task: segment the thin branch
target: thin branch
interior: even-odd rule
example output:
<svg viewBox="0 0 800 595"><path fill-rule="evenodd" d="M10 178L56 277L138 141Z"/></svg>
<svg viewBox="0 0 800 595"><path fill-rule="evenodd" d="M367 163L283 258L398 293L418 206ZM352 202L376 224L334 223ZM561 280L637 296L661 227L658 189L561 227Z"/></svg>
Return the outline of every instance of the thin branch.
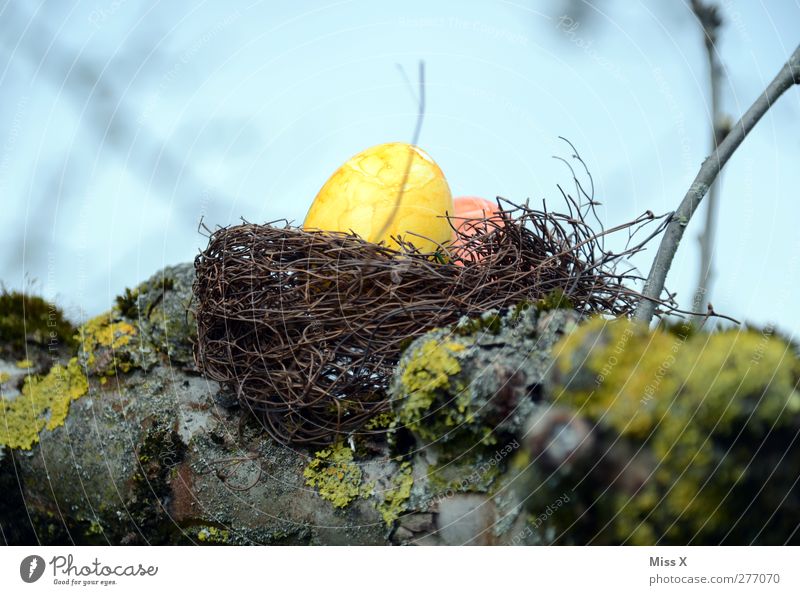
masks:
<svg viewBox="0 0 800 595"><path fill-rule="evenodd" d="M378 233L369 239L376 243L380 241L391 225L395 218L399 210L415 155L413 148L409 154L397 199L394 208ZM418 71L418 83L419 87L418 102L418 113L414 132L411 143L415 148L418 143L424 118L426 101L425 96L425 65L424 61L420 61ZM405 71L401 70L405 77Z"/></svg>
<svg viewBox="0 0 800 595"><path fill-rule="evenodd" d="M710 98L711 132L711 146L714 151L730 130L730 120L722 116L720 106L720 90L723 80L723 70L717 49L718 38L723 22L718 5L713 3L706 3L702 0L692 0L691 7L702 28L708 65ZM718 208L720 181L716 180L711 186L708 193L705 215L705 223L698 236L700 251L700 259L697 284L692 305L692 310L699 310L704 302L708 302L711 296L711 286L714 275L713 260L715 232ZM698 326L707 319L706 314L695 317L694 321Z"/></svg>
<svg viewBox="0 0 800 595"><path fill-rule="evenodd" d="M657 253L644 286L641 300L633 318L649 323L654 314L658 299L664 287L665 280L686 227L703 198L721 170L748 134L779 97L794 84L800 84L800 46L798 46L773 80L737 123L733 127L731 131L712 154L703 163L697 175L680 205L673 214L663 236Z"/></svg>

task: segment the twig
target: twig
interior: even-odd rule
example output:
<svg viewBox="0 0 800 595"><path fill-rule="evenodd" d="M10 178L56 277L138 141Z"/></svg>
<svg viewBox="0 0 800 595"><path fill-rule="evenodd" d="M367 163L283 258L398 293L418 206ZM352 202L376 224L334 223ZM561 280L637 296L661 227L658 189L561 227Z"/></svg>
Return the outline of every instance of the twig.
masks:
<svg viewBox="0 0 800 595"><path fill-rule="evenodd" d="M710 106L711 118L711 146L714 151L730 130L730 121L722 116L720 110L720 89L723 77L723 70L717 49L718 37L723 22L718 5L711 3L706 4L703 0L692 0L691 6L703 30L709 73ZM698 235L700 251L700 259L697 284L692 305L692 310L699 310L710 298L712 280L714 275L713 258L715 231L718 208L720 181L716 180L711 186L708 193L704 227ZM695 316L694 322L699 326L707 319L707 314Z"/></svg>
<svg viewBox="0 0 800 595"><path fill-rule="evenodd" d="M800 84L800 46L798 46L773 80L742 117L733 127L731 131L712 154L703 162L697 175L680 205L673 214L663 236L643 289L642 298L636 310L634 318L649 323L653 316L657 305L657 299L664 287L665 280L685 229L701 201L721 170L748 134L779 97L794 84Z"/></svg>
<svg viewBox="0 0 800 595"><path fill-rule="evenodd" d="M397 199L393 210L377 234L368 239L376 243L380 242L394 220L399 210L415 155L415 151L412 147L409 154ZM426 101L425 96L425 65L424 61L419 61L418 78L419 91L418 98L418 113L414 132L411 143L415 148L418 143L424 118Z"/></svg>

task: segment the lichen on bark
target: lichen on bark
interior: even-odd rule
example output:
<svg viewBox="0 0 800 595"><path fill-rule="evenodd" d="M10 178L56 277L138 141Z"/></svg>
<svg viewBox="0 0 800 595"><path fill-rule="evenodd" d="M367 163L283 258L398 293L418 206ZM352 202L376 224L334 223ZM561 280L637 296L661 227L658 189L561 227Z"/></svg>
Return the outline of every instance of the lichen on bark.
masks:
<svg viewBox="0 0 800 595"><path fill-rule="evenodd" d="M392 409L373 419L369 432L320 452L278 444L215 383L198 376L192 367L191 265L166 269L121 297L114 308L83 331L83 346L66 354L48 371L46 345L28 342L32 368L17 368L18 356L0 362L0 388L6 408L35 395L42 415L0 457L0 488L9 496L0 517L6 539L14 543L436 544L655 543L774 543L797 540L800 508L794 485L800 473L800 460L786 455L800 429L800 399L795 389L800 373L796 348L767 329L702 333L681 328L654 331L622 321L581 321L580 315L549 302L516 304L422 335L407 347L391 384Z"/></svg>
<svg viewBox="0 0 800 595"><path fill-rule="evenodd" d="M71 402L85 395L88 390L88 381L76 358L72 358L66 366L54 365L44 377L29 375L25 379L21 394L12 399L0 398L0 445L14 449L30 450L39 440L39 436L43 429L53 430L63 424L68 414Z"/></svg>
<svg viewBox="0 0 800 595"><path fill-rule="evenodd" d="M343 508L360 495L362 480L362 472L358 465L353 462L353 452L346 446L340 442L329 447L317 451L313 458L303 472L307 485L316 488L322 498L331 502L335 508Z"/></svg>
<svg viewBox="0 0 800 595"><path fill-rule="evenodd" d="M553 400L600 426L596 435L607 429L631 445L631 451L646 449L649 458L643 481L632 490L613 489L593 502L595 518L605 520L608 524L593 523L594 540L645 545L657 543L741 543L741 538L763 543L780 543L790 538L800 522L800 508L791 496L800 466L795 462L776 458L792 445L790 437L800 428L800 394L797 390L800 366L795 348L768 329L763 331L731 329L715 333L668 332L660 329L650 333L645 326L630 322L595 319L553 348L557 359L551 379ZM772 511L756 522L751 516L772 505L781 511L782 521L771 521ZM579 541L587 537L579 522L564 539ZM564 530L575 520L563 515L554 520L553 525ZM578 504L586 504L591 490L578 494ZM563 477L561 485L569 485L582 470L578 469L572 477Z"/></svg>

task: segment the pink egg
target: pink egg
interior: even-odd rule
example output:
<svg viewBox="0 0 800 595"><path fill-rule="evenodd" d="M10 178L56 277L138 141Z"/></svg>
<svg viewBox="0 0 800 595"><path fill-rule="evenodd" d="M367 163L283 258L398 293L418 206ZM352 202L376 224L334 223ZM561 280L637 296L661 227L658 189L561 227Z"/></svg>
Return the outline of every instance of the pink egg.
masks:
<svg viewBox="0 0 800 595"><path fill-rule="evenodd" d="M499 214L500 210L497 203L479 197L469 196L453 198L454 211L451 217L452 224L464 236L471 236L488 231L491 226L483 225L475 225L473 221L484 219L488 216L495 214ZM459 248L464 245L463 237L456 238L454 232L453 252L455 256L464 258L467 254Z"/></svg>

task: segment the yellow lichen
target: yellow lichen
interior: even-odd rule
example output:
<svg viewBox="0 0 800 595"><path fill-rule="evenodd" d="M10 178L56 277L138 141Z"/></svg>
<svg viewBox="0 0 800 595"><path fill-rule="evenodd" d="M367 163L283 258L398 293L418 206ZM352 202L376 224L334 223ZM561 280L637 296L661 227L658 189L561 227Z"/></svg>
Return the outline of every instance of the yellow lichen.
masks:
<svg viewBox="0 0 800 595"><path fill-rule="evenodd" d="M667 394L676 390L676 377L665 373L675 363L673 350L681 340L667 333L648 334L645 326L623 320L611 321L596 319L582 327L555 347L553 351L558 357L556 365L563 376L578 367L587 378L571 387L568 397L571 406L583 415L599 419L623 433L643 438L662 412L656 410L657 402L651 395L657 389ZM643 350L627 348L633 344L645 346Z"/></svg>
<svg viewBox="0 0 800 595"><path fill-rule="evenodd" d="M90 320L80 328L76 337L80 342L87 366L91 368L95 366L97 351L103 347L113 351L121 349L128 345L137 334L136 328L126 321L112 322L111 313L105 313ZM116 367L125 373L132 368L130 362L122 361L115 357L110 368L111 374Z"/></svg>
<svg viewBox="0 0 800 595"><path fill-rule="evenodd" d="M655 534L679 540L704 533L724 532L736 519L731 510L730 491L743 480L751 453L731 450L730 441L746 431L755 436L767 435L775 428L787 424L800 410L800 395L795 389L799 369L797 356L789 345L769 332L730 330L710 334L651 331L627 321L594 320L580 328L554 348L556 379L552 388L555 400L635 441L646 443L658 462L651 483L632 498L620 494L619 511L612 511L618 538L632 544L651 545Z"/></svg>
<svg viewBox="0 0 800 595"><path fill-rule="evenodd" d="M66 367L54 365L48 374L42 378L31 376L26 378L21 395L11 400L0 400L2 411L0 415L0 443L10 448L31 449L39 440L40 432L44 429L52 430L63 424L69 410L70 403L88 393L88 381L79 364L77 358L72 358Z"/></svg>
<svg viewBox="0 0 800 595"><path fill-rule="evenodd" d="M341 442L330 447L317 451L314 458L304 470L303 474L309 487L316 487L321 497L329 501L337 508L343 508L359 496L362 479L362 472L358 465L353 462L353 452Z"/></svg>
<svg viewBox="0 0 800 595"><path fill-rule="evenodd" d="M461 371L460 363L453 355L466 349L463 344L451 341L441 343L432 339L421 344L410 353L401 375L402 390L404 398L398 405L398 418L400 422L422 437L436 439L441 437L440 429L428 417L433 413L431 409L439 395L447 393L451 388L451 378ZM464 421L470 395L465 395L443 413L438 411L436 415L447 427L452 427ZM460 394L462 387L455 387Z"/></svg>
<svg viewBox="0 0 800 595"><path fill-rule="evenodd" d="M15 364L17 368L24 369L29 369L34 367L34 363L31 360L25 359L18 361Z"/></svg>
<svg viewBox="0 0 800 595"><path fill-rule="evenodd" d="M0 384L7 382L11 377L8 373L4 372L0 372Z"/></svg>
<svg viewBox="0 0 800 595"><path fill-rule="evenodd" d="M410 497L413 484L412 468L410 462L403 462L392 481L392 487L384 492L383 496L383 500L377 507L385 523L390 527L394 522L407 508L408 501Z"/></svg>
<svg viewBox="0 0 800 595"><path fill-rule="evenodd" d="M365 424L364 429L367 430L377 430L389 428L395 419L391 412L386 411L373 417Z"/></svg>

